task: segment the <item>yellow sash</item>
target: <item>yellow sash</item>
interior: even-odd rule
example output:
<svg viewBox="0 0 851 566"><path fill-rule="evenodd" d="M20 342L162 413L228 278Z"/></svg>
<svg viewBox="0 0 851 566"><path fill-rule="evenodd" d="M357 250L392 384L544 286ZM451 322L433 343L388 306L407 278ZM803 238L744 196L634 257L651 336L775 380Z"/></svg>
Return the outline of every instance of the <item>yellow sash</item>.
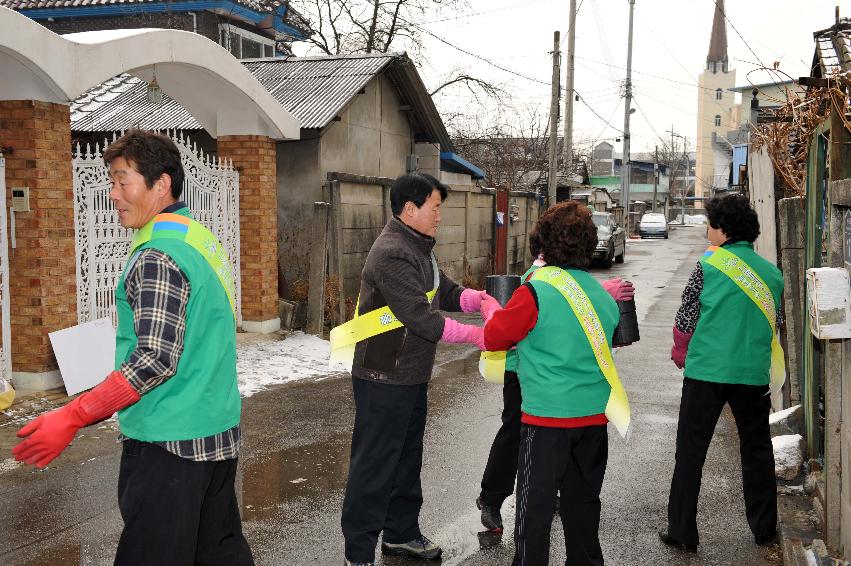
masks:
<svg viewBox="0 0 851 566"><path fill-rule="evenodd" d="M777 393L782 387L786 378L786 373L784 353L779 340L776 322L777 318L774 298L768 286L751 267L739 257L726 249L712 246L707 252L712 254L703 259L708 263L730 278L757 306L765 316L772 333L770 379L770 393Z"/></svg>
<svg viewBox="0 0 851 566"><path fill-rule="evenodd" d="M483 351L480 355L479 366L478 364L479 372L488 382L499 384L504 383L504 376L505 372L507 351Z"/></svg>
<svg viewBox="0 0 851 566"><path fill-rule="evenodd" d="M624 439L628 443L631 431L631 411L627 394L620 381L602 324L588 296L570 273L558 267L544 267L537 270L532 276L532 280L539 280L552 286L565 298L581 325L601 371L611 387L611 392L605 410L605 415Z"/></svg>
<svg viewBox="0 0 851 566"><path fill-rule="evenodd" d="M400 328L404 326L392 312L388 305L359 315L359 299L356 307L353 319L332 329L330 333L331 352L330 357L330 364L338 363L343 364L350 372L352 367L355 347L358 342L368 339L380 334ZM432 254L431 259L434 277L434 288L425 295L430 304L438 292L440 278L436 257Z"/></svg>

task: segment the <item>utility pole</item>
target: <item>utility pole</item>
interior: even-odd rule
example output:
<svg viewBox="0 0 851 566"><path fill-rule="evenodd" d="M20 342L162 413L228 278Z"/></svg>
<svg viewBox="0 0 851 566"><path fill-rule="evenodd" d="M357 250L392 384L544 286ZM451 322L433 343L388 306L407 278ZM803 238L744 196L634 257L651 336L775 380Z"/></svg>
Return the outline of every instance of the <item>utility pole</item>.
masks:
<svg viewBox="0 0 851 566"><path fill-rule="evenodd" d="M570 0L570 10L567 49L566 76L565 118L564 129L563 165L565 173L569 175L572 171L573 153L572 149L573 137L573 105L575 96L574 89L574 74L575 68L574 64L575 44L576 0Z"/></svg>
<svg viewBox="0 0 851 566"><path fill-rule="evenodd" d="M628 235L630 232L629 198L631 165L630 154L630 122L632 91L631 74L632 54L633 32L633 17L635 0L629 0L630 8L628 42L628 50L625 85L625 106L624 129L623 152L621 179L621 204L624 208L625 222Z"/></svg>
<svg viewBox="0 0 851 566"><path fill-rule="evenodd" d="M659 171L658 160L658 145L655 146L654 168L653 191L652 204L651 211L655 213L656 211L657 192Z"/></svg>
<svg viewBox="0 0 851 566"><path fill-rule="evenodd" d="M554 35L553 62L552 83L550 117L549 162L548 189L548 201L550 207L556 203L557 191L557 177L558 173L557 158L557 134L559 119L560 63L560 54L559 50L560 36L560 32L555 30Z"/></svg>

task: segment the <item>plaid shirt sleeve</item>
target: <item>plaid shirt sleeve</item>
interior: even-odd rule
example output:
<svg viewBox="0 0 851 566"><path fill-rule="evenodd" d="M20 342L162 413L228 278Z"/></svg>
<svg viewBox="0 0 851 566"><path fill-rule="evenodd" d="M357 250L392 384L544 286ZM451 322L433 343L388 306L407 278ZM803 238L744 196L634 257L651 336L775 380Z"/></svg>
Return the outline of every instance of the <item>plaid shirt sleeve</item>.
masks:
<svg viewBox="0 0 851 566"><path fill-rule="evenodd" d="M183 350L186 319L186 310L190 293L190 282L171 258L159 250L149 248L140 252L125 279L127 300L133 310L135 331L138 339L136 348L121 366L120 371L139 394L143 395L164 382L174 375Z"/></svg>

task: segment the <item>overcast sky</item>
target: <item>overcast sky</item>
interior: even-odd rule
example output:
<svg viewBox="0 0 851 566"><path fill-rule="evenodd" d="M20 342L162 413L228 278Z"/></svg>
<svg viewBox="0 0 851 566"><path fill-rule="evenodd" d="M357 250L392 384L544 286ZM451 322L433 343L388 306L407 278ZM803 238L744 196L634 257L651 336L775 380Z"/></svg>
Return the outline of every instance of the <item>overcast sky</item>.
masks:
<svg viewBox="0 0 851 566"><path fill-rule="evenodd" d="M423 25L432 33L465 50L541 82L535 82L507 73L424 34L426 47L419 71L431 89L456 67L500 85L522 105L539 106L544 117L549 112L552 34L557 29L567 36L569 0L470 0L466 15L444 14ZM697 77L705 65L715 4L713 0L636 0L635 8L633 55L633 85L638 111L632 115L632 151L652 150L660 135L668 139L672 124L676 132L689 137L693 148L697 127ZM736 85L748 84L747 73L758 67L757 58L768 67L779 60L781 69L795 78L808 74L814 51L813 32L833 25L836 0L727 0L725 12L742 37L727 23L729 65L736 70ZM581 103L575 103L575 137L595 139L615 138L623 127L623 101L619 87L625 76L629 6L627 0L578 0L575 89L594 110L613 125L613 129ZM462 86L437 95L436 102L442 111L470 108L470 95ZM750 75L753 83L771 80L764 75ZM851 5L845 3L843 16L851 16Z"/></svg>

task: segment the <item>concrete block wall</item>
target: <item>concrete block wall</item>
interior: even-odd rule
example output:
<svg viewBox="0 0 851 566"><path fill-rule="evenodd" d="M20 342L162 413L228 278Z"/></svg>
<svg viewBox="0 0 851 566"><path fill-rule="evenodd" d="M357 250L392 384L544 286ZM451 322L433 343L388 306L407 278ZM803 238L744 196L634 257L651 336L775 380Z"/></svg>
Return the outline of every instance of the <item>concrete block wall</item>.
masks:
<svg viewBox="0 0 851 566"><path fill-rule="evenodd" d="M507 261L508 273L522 275L529 267L533 259L529 251L529 244L528 235L535 224L539 215L539 202L534 194L524 193L509 193L509 226L507 246Z"/></svg>

